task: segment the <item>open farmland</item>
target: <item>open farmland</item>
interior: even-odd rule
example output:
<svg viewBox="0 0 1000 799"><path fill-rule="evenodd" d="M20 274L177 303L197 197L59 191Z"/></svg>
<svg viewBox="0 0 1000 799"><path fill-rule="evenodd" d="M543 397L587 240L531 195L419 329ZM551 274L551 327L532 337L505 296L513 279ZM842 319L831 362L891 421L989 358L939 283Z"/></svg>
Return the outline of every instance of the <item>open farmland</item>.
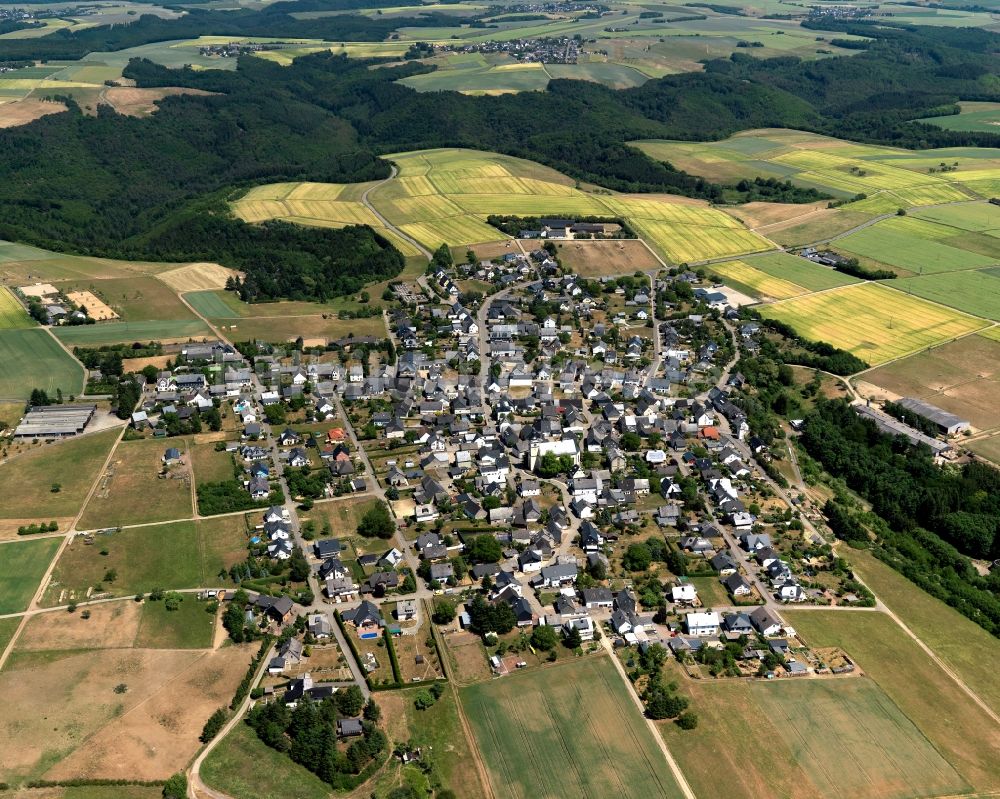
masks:
<svg viewBox="0 0 1000 799"><path fill-rule="evenodd" d="M609 797L677 797L681 795L648 728L611 663L603 657L598 657L521 673L462 689L461 697L498 797ZM553 762L562 763L562 768L552 769Z"/></svg>
<svg viewBox="0 0 1000 799"><path fill-rule="evenodd" d="M8 288L0 286L0 329L23 329L35 327L36 323L26 312L20 302Z"/></svg>
<svg viewBox="0 0 1000 799"><path fill-rule="evenodd" d="M773 277L789 281L810 291L819 291L848 285L858 282L856 278L830 268L816 264L806 259L784 253L757 255L746 259L746 263L755 269Z"/></svg>
<svg viewBox="0 0 1000 799"><path fill-rule="evenodd" d="M133 322L119 321L91 325L63 326L54 329L56 336L67 346L96 347L109 344L154 341L168 342L175 341L202 340L211 335L211 331L202 320L195 318L184 320L173 320L167 321L157 320Z"/></svg>
<svg viewBox="0 0 1000 799"><path fill-rule="evenodd" d="M967 787L962 778L942 757L877 684L863 679L813 680L745 683L684 684L701 719L697 730L686 732L667 722L661 726L661 732L699 796L723 795L743 799L764 796L783 796L798 799L821 799L841 793L859 799L902 799L959 792Z"/></svg>
<svg viewBox="0 0 1000 799"><path fill-rule="evenodd" d="M60 388L66 396L80 394L84 379L84 368L64 350L59 345L45 329L0 329L0 399L27 399L33 388L41 388L54 396Z"/></svg>
<svg viewBox="0 0 1000 799"><path fill-rule="evenodd" d="M164 282L178 293L218 289L223 289L229 277L234 276L234 271L213 263L195 263L158 273L156 277Z"/></svg>
<svg viewBox="0 0 1000 799"><path fill-rule="evenodd" d="M987 198L994 195L994 183L1000 179L1000 151L977 148L958 148L916 151L857 144L815 134L791 130L764 129L744 131L724 140L706 143L666 141L642 141L632 143L651 157L671 163L685 171L718 181L729 182L760 176L787 179L804 188L814 188L848 201L861 193L866 199L844 205L844 210L870 214L893 213L898 209ZM940 172L936 169L941 162L956 166L951 172Z"/></svg>
<svg viewBox="0 0 1000 799"><path fill-rule="evenodd" d="M959 104L961 109L959 114L926 118L917 121L949 130L995 133L1000 129L1000 103L982 102L964 102Z"/></svg>
<svg viewBox="0 0 1000 799"><path fill-rule="evenodd" d="M975 427L982 429L992 428L1000 424L996 409L1000 406L1000 342L975 334L942 345L878 368L862 375L865 385L858 385L865 396L916 397L970 420Z"/></svg>
<svg viewBox="0 0 1000 799"><path fill-rule="evenodd" d="M176 439L168 443L158 439L123 442L119 445L80 521L80 529L92 529L187 518L192 516L191 486L189 477L190 457L182 440ZM179 448L184 458L183 464L171 466L167 477L161 477L163 453L168 446Z"/></svg>
<svg viewBox="0 0 1000 799"><path fill-rule="evenodd" d="M0 519L21 520L19 523L71 518L77 514L118 434L119 430L110 430L89 434L53 444L42 446L19 455L0 465L0 494L4 498L0 506ZM60 485L58 493L51 490L54 484Z"/></svg>
<svg viewBox="0 0 1000 799"><path fill-rule="evenodd" d="M866 676L874 681L975 791L988 792L1000 789L1000 762L996 757L1000 741L1000 729L990 717L887 615L880 613L847 613L832 611L807 611L785 610L785 618L811 647L841 647L863 670Z"/></svg>
<svg viewBox="0 0 1000 799"><path fill-rule="evenodd" d="M985 270L956 272L926 275L901 279L894 282L894 286L905 292L952 307L964 312L1000 321L1000 267Z"/></svg>
<svg viewBox="0 0 1000 799"><path fill-rule="evenodd" d="M611 241L569 241L557 243L557 255L565 266L583 277L596 277L630 275L637 270L646 271L659 268L659 262L641 241L624 239Z"/></svg>
<svg viewBox="0 0 1000 799"><path fill-rule="evenodd" d="M805 288L789 281L772 276L751 266L748 262L738 260L714 264L710 268L711 273L719 276L726 284L758 299L785 299L808 293Z"/></svg>
<svg viewBox="0 0 1000 799"><path fill-rule="evenodd" d="M984 321L873 283L863 283L780 302L761 308L762 315L789 324L800 335L809 340L826 342L852 353L872 366L966 334L987 326Z"/></svg>
<svg viewBox="0 0 1000 799"><path fill-rule="evenodd" d="M80 291L93 293L118 313L125 322L151 322L190 321L196 318L181 301L173 290L164 283L152 277L133 276L126 278L96 279L63 283L58 286L63 292Z"/></svg>
<svg viewBox="0 0 1000 799"><path fill-rule="evenodd" d="M60 543L60 538L44 538L46 539L27 540L2 544L0 551L0 614L21 612L27 608L35 594L42 576L48 567Z"/></svg>
<svg viewBox="0 0 1000 799"><path fill-rule="evenodd" d="M132 528L96 537L94 544L88 544L80 537L74 538L61 555L56 565L46 600L49 604L61 604L71 599L82 600L90 589L100 585L103 591L120 596L147 592L155 588L176 589L219 585L219 574L246 557L247 535L242 515ZM108 571L116 572L114 581L105 581Z"/></svg>

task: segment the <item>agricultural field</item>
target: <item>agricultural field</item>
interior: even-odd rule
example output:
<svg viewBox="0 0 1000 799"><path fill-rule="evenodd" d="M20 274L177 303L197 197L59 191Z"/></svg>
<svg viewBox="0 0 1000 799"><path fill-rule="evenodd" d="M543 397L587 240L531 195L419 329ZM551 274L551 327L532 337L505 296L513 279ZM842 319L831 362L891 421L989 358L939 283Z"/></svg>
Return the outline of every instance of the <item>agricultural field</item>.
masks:
<svg viewBox="0 0 1000 799"><path fill-rule="evenodd" d="M714 264L710 267L711 274L717 275L728 286L761 300L774 300L785 299L808 293L805 288L782 278L775 277L755 268L745 261L738 260Z"/></svg>
<svg viewBox="0 0 1000 799"><path fill-rule="evenodd" d="M191 340L202 340L211 336L211 331L202 320L195 318L184 320L155 320L134 322L118 321L90 325L62 326L52 329L55 334L65 346L97 347L108 344L127 343L138 341L183 342Z"/></svg>
<svg viewBox="0 0 1000 799"><path fill-rule="evenodd" d="M992 719L887 615L880 613L847 613L832 611L785 610L784 615L810 647L841 647L878 686L974 791L991 792L1000 788L1000 764L994 756L1000 744L1000 730Z"/></svg>
<svg viewBox="0 0 1000 799"><path fill-rule="evenodd" d="M1000 322L1000 267L986 270L953 272L906 278L894 281L894 285L902 291L955 308L961 311Z"/></svg>
<svg viewBox="0 0 1000 799"><path fill-rule="evenodd" d="M954 115L925 118L917 121L949 130L996 133L1000 128L1000 103L982 102L959 102L961 113Z"/></svg>
<svg viewBox="0 0 1000 799"><path fill-rule="evenodd" d="M82 366L66 352L46 330L36 329L0 329L0 399L27 399L34 388L42 388L54 397L59 389L67 396L81 393L84 381L84 371Z"/></svg>
<svg viewBox="0 0 1000 799"><path fill-rule="evenodd" d="M64 292L79 291L89 291L113 309L126 322L167 322L176 321L187 322L197 319L181 301L173 290L164 283L152 277L133 276L126 278L118 278L60 283L57 287Z"/></svg>
<svg viewBox="0 0 1000 799"><path fill-rule="evenodd" d="M874 283L863 283L784 301L762 307L761 314L792 326L798 334L811 341L824 341L852 353L872 366L944 342L985 327L987 322Z"/></svg>
<svg viewBox="0 0 1000 799"><path fill-rule="evenodd" d="M216 650L174 649L84 649L40 652L16 651L0 676L0 699L5 706L4 726L8 743L0 757L0 778L11 783L25 779L165 779L188 764L200 745L197 738L206 719L215 709L228 702L245 671L251 654L248 648L230 647ZM32 696L32 702L23 702L24 695Z"/></svg>
<svg viewBox="0 0 1000 799"><path fill-rule="evenodd" d="M234 271L213 263L195 263L158 273L156 277L164 282L178 293L182 293L190 291L219 290L223 289L229 277L235 275Z"/></svg>
<svg viewBox="0 0 1000 799"><path fill-rule="evenodd" d="M751 296L763 299L778 300L856 283L857 279L832 269L815 264L803 258L782 253L751 256L739 260L713 264L708 269L720 277L729 285Z"/></svg>
<svg viewBox="0 0 1000 799"><path fill-rule="evenodd" d="M557 254L565 267L584 277L596 277L630 275L638 270L643 272L660 268L660 263L641 241L624 239L609 241L570 241L557 243Z"/></svg>
<svg viewBox="0 0 1000 799"><path fill-rule="evenodd" d="M495 793L502 799L533 796L560 797L677 797L681 795L642 716L635 707L626 686L606 657L600 656L516 674L461 689L460 696L488 770ZM563 768L550 768L557 760Z"/></svg>
<svg viewBox="0 0 1000 799"><path fill-rule="evenodd" d="M894 213L896 209L989 198L994 193L992 184L1000 178L1000 151L981 148L957 148L917 151L862 145L794 130L763 129L742 132L719 142L699 143L652 140L631 143L651 157L674 164L678 168L713 180L731 183L743 178L768 177L787 179L800 186L819 190L848 201L861 193L866 199L846 204L844 210L872 215ZM950 171L940 172L940 164L948 164Z"/></svg>
<svg viewBox="0 0 1000 799"><path fill-rule="evenodd" d="M27 609L38 588L42 578L61 542L60 538L46 538L5 543L0 550L0 615L20 612Z"/></svg>
<svg viewBox="0 0 1000 799"><path fill-rule="evenodd" d="M187 518L192 516L192 488L189 476L190 456L182 439L173 439L168 442L160 439L121 442L99 483L80 520L80 529L95 529ZM163 469L162 457L167 446L180 449L184 460L182 464L171 466L165 478L160 476ZM142 497L142 502L136 502L136 497Z"/></svg>
<svg viewBox="0 0 1000 799"><path fill-rule="evenodd" d="M106 458L120 431L116 429L89 434L48 445L41 445L0 464L0 493L5 499L0 505L0 519L9 520L13 526L39 521L70 520L78 513ZM56 492L52 490L57 484L60 489Z"/></svg>
<svg viewBox="0 0 1000 799"><path fill-rule="evenodd" d="M920 398L971 421L975 428L986 429L1000 425L996 410L1000 405L1000 343L980 335L972 335L928 350L867 372L858 387L865 396L884 397L891 399L902 397Z"/></svg>
<svg viewBox="0 0 1000 799"><path fill-rule="evenodd" d="M92 588L118 597L150 592L154 587L169 590L217 586L229 581L220 578L219 574L246 557L247 536L244 517L237 515L219 518L131 528L104 535L96 535L91 545L78 536L68 545L57 562L45 600L49 604L62 604L72 599L82 600ZM114 571L114 580L105 579Z"/></svg>
<svg viewBox="0 0 1000 799"><path fill-rule="evenodd" d="M23 329L35 327L36 323L26 312L20 302L10 289L0 286L0 330Z"/></svg>

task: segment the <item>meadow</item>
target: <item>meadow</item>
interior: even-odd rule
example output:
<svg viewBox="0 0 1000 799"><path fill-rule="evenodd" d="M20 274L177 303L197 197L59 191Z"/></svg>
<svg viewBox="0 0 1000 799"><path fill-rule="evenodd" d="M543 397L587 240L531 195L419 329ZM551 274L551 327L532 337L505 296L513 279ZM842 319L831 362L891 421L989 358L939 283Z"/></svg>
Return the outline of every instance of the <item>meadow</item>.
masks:
<svg viewBox="0 0 1000 799"><path fill-rule="evenodd" d="M183 598L176 610L168 610L164 601L145 601L143 605L134 646L138 648L169 649L206 649L212 646L216 619L215 614L206 612L207 604L196 599L195 595L187 594Z"/></svg>
<svg viewBox="0 0 1000 799"><path fill-rule="evenodd" d="M65 396L80 394L84 381L84 368L66 352L46 330L36 329L0 329L0 399L27 399L34 387L43 389L54 396L60 388Z"/></svg>
<svg viewBox="0 0 1000 799"><path fill-rule="evenodd" d="M184 305L173 290L164 283L152 277L132 276L125 278L97 279L60 283L58 287L63 291L90 291L115 310L125 323L148 322L191 321L196 319L189 309Z"/></svg>
<svg viewBox="0 0 1000 799"><path fill-rule="evenodd" d="M961 112L956 115L933 117L916 120L923 123L950 130L979 132L996 133L1000 125L1000 103L982 102L964 102L959 104Z"/></svg>
<svg viewBox="0 0 1000 799"><path fill-rule="evenodd" d="M36 323L26 312L20 302L8 288L0 286L0 329L4 330L13 329L24 329L35 327Z"/></svg>
<svg viewBox="0 0 1000 799"><path fill-rule="evenodd" d="M190 464L185 442L178 438L169 442L159 439L121 442L94 494L87 505L80 520L80 529L96 529L193 517L190 481L187 476ZM171 467L170 476L161 479L162 457L167 446L179 448L184 458L183 465ZM143 497L141 502L136 502L136 497Z"/></svg>
<svg viewBox="0 0 1000 799"><path fill-rule="evenodd" d="M961 690L955 682L887 615L880 613L848 613L832 611L806 611L786 610L783 615L811 647L841 647L895 704L975 791L988 792L1000 789L1000 763L994 755L1000 746L1000 730L991 718Z"/></svg>
<svg viewBox="0 0 1000 799"><path fill-rule="evenodd" d="M52 559L61 542L60 538L44 538L46 539L27 540L2 544L0 551L0 614L16 613L27 609L39 586L40 581Z"/></svg>
<svg viewBox="0 0 1000 799"><path fill-rule="evenodd" d="M109 344L122 343L156 341L166 342L175 341L201 340L211 335L211 331L202 320L195 318L184 320L159 320L132 322L124 321L107 322L91 325L63 326L52 329L56 336L67 346L96 347Z"/></svg>
<svg viewBox="0 0 1000 799"><path fill-rule="evenodd" d="M461 689L460 696L488 769L495 792L501 799L532 796L561 797L677 797L681 795L645 722L628 694L629 690L606 657L600 656L520 673Z"/></svg>
<svg viewBox="0 0 1000 799"><path fill-rule="evenodd" d="M0 493L5 499L0 505L0 518L30 521L45 521L76 516L113 444L119 433L117 429L90 434L30 450L0 465ZM55 483L60 487L58 492L51 491Z"/></svg>
<svg viewBox="0 0 1000 799"><path fill-rule="evenodd" d="M971 421L974 426L981 429L991 428L1000 423L996 411L1000 404L1000 341L991 340L982 335L973 335L935 347L873 370L863 376L864 381L899 396L920 398Z"/></svg>
<svg viewBox="0 0 1000 799"><path fill-rule="evenodd" d="M986 327L985 321L874 283L863 283L816 294L791 299L762 307L760 312L766 317L773 318L792 326L798 334L809 340L826 342L852 353L872 366Z"/></svg>
<svg viewBox="0 0 1000 799"><path fill-rule="evenodd" d="M170 590L220 585L229 580L221 580L218 574L246 557L247 536L242 515L220 518L132 528L96 537L94 544L88 544L76 537L60 556L53 574L53 586L46 598L50 604L59 604L71 599L81 599L89 588L99 585L113 595L123 596L148 592L155 588ZM105 581L105 576L112 570L117 573L113 581Z"/></svg>
<svg viewBox="0 0 1000 799"><path fill-rule="evenodd" d="M996 241L998 254L993 257L982 255L943 243L941 239L959 231L927 222L906 219L898 221L894 219L884 221L837 240L835 248L848 253L866 257L891 267L898 267L914 274L933 274L985 267L995 264L1000 260L1000 241Z"/></svg>

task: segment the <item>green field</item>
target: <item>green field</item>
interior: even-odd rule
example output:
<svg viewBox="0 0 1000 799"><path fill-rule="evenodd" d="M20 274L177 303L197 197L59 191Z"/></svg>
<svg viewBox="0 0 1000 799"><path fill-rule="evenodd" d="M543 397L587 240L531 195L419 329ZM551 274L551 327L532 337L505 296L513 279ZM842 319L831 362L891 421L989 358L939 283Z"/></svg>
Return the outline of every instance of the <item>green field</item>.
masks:
<svg viewBox="0 0 1000 799"><path fill-rule="evenodd" d="M862 283L840 289L795 298L762 307L761 312L766 317L777 319L793 327L800 336L813 341L824 341L854 354L872 366L957 337L984 327L987 322L874 283Z"/></svg>
<svg viewBox="0 0 1000 799"><path fill-rule="evenodd" d="M206 603L197 600L194 594L185 594L177 610L167 610L164 601L146 601L143 605L138 631L133 647L140 648L181 649L204 649L212 646L215 621L215 615L206 612Z"/></svg>
<svg viewBox="0 0 1000 799"><path fill-rule="evenodd" d="M186 293L185 298L198 313L209 319L235 317L241 316L225 301L229 294L209 290Z"/></svg>
<svg viewBox="0 0 1000 799"><path fill-rule="evenodd" d="M107 344L167 340L186 340L190 338L203 338L212 334L210 329L199 319L162 321L158 320L131 322L124 321L55 328L54 332L63 343L70 347L76 346L93 347Z"/></svg>
<svg viewBox="0 0 1000 799"><path fill-rule="evenodd" d="M1000 230L1000 207L989 203L970 203L922 209L918 209L912 212L911 216L947 225L964 230L982 232Z"/></svg>
<svg viewBox="0 0 1000 799"><path fill-rule="evenodd" d="M961 108L961 114L926 118L917 121L949 130L995 133L1000 129L1000 103L978 102L965 102L959 104Z"/></svg>
<svg viewBox="0 0 1000 799"><path fill-rule="evenodd" d="M964 693L952 679L887 615L880 613L849 613L833 611L784 610L783 615L811 647L841 647L885 693L975 791L986 792L1000 790L1000 762L995 755L1000 749L1000 729L990 717ZM956 630L941 630L941 635L947 635Z"/></svg>
<svg viewBox="0 0 1000 799"><path fill-rule="evenodd" d="M891 219L837 240L836 247L841 250L869 258L887 265L901 268L913 273L932 274L985 267L997 263L998 259L960 249L929 237L918 237L912 233L890 227Z"/></svg>
<svg viewBox="0 0 1000 799"><path fill-rule="evenodd" d="M1000 270L978 270L926 275L919 277L905 278L894 281L894 286L905 292L955 308L961 311L994 320L1000 322Z"/></svg>
<svg viewBox="0 0 1000 799"><path fill-rule="evenodd" d="M100 584L104 590L119 596L148 592L157 587L170 590L218 585L225 581L218 574L246 557L247 538L242 516L220 518L127 529L107 535L95 536L95 544L89 545L78 537L66 548L56 565L53 579L59 586L47 600L56 603L62 590L72 593L79 599L89 587ZM116 571L115 581L104 580L110 570Z"/></svg>
<svg viewBox="0 0 1000 799"><path fill-rule="evenodd" d="M135 275L131 277L72 281L58 286L62 291L91 291L120 315L122 320L129 323L144 322L166 323L170 321L188 322L197 319L167 285L153 277Z"/></svg>
<svg viewBox="0 0 1000 799"><path fill-rule="evenodd" d="M748 257L746 261L749 265L758 270L777 278L788 281L811 291L819 291L855 283L857 279L833 269L815 264L804 258L781 253Z"/></svg>
<svg viewBox="0 0 1000 799"><path fill-rule="evenodd" d="M11 617L13 618L0 619L0 653L2 653L10 641L22 620L18 617Z"/></svg>
<svg viewBox="0 0 1000 799"><path fill-rule="evenodd" d="M4 499L0 506L0 518L46 521L56 518L76 516L100 469L119 433L117 429L86 435L50 445L41 446L0 465L0 494ZM61 490L52 493L52 484L59 484Z"/></svg>
<svg viewBox="0 0 1000 799"><path fill-rule="evenodd" d="M27 609L38 588L42 578L61 542L59 538L40 539L19 541L0 545L0 614L16 613Z"/></svg>
<svg viewBox="0 0 1000 799"><path fill-rule="evenodd" d="M516 674L462 689L461 698L498 797L546 796L550 798L677 797L681 795L647 726L613 665L606 658L598 657Z"/></svg>
<svg viewBox="0 0 1000 799"><path fill-rule="evenodd" d="M0 329L25 329L35 327L36 323L27 313L19 301L8 288L0 286Z"/></svg>
<svg viewBox="0 0 1000 799"><path fill-rule="evenodd" d="M61 348L45 329L0 329L0 399L27 399L34 388L41 388L54 396L59 388L65 396L80 394L83 385L84 373L83 367Z"/></svg>

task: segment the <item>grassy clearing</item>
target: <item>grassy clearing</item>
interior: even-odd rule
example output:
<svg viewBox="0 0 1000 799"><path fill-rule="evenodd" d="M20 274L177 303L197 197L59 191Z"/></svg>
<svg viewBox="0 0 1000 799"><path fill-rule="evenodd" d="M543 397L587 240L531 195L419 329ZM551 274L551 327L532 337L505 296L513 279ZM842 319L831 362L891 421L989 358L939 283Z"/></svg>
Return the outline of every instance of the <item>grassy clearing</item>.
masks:
<svg viewBox="0 0 1000 799"><path fill-rule="evenodd" d="M1000 729L902 630L890 617L880 613L845 613L833 611L805 611L785 610L785 618L812 647L838 646L844 649L899 708L920 730L937 750L976 791L996 790L1000 785L1000 763L994 755L1000 746Z"/></svg>
<svg viewBox="0 0 1000 799"><path fill-rule="evenodd" d="M234 516L207 520L191 521L122 530L108 535L97 536L94 544L88 546L78 536L63 552L53 573L53 587L45 599L52 603L85 596L88 589L101 584L103 590L119 596L148 592L155 588L171 590L222 584L219 573L245 558L247 539L243 517ZM110 570L117 573L114 581L104 580Z"/></svg>
<svg viewBox="0 0 1000 799"><path fill-rule="evenodd" d="M58 537L3 544L0 550L0 614L21 612L27 608L38 588L41 579L49 565L60 543Z"/></svg>
<svg viewBox="0 0 1000 799"><path fill-rule="evenodd" d="M980 102L965 102L960 104L961 112L955 115L933 117L917 120L920 122L949 130L995 133L1000 125L1000 103Z"/></svg>
<svg viewBox="0 0 1000 799"><path fill-rule="evenodd" d="M205 482L219 482L233 479L234 472L233 455L224 451L216 451L214 441L194 441L190 443L189 450L191 454L196 485Z"/></svg>
<svg viewBox="0 0 1000 799"><path fill-rule="evenodd" d="M762 313L792 326L801 335L810 340L827 342L850 352L873 365L952 339L987 326L984 321L873 283L865 283L798 298L762 307Z"/></svg>
<svg viewBox="0 0 1000 799"><path fill-rule="evenodd" d="M33 388L43 388L52 396L60 389L67 396L80 393L83 385L84 372L83 367L61 348L45 329L0 329L0 399L26 399Z"/></svg>
<svg viewBox="0 0 1000 799"><path fill-rule="evenodd" d="M0 506L0 518L48 520L53 517L75 516L79 510L118 434L119 430L109 430L49 445L43 445L0 465L0 494L4 499ZM55 494L50 490L55 483L59 483L60 491Z"/></svg>
<svg viewBox="0 0 1000 799"><path fill-rule="evenodd" d="M55 332L61 342L68 346L96 347L106 344L155 341L186 341L190 339L203 339L211 334L210 329L199 319L159 321L158 320L131 322L126 321L55 328Z"/></svg>
<svg viewBox="0 0 1000 799"><path fill-rule="evenodd" d="M31 318L9 288L0 286L0 329L24 329L35 327L36 323Z"/></svg>
<svg viewBox="0 0 1000 799"><path fill-rule="evenodd" d="M514 675L462 689L461 696L498 797L544 796L549 797L617 797L680 796L649 729L628 694L628 689L607 659L598 657ZM557 760L564 768L550 768Z"/></svg>
<svg viewBox="0 0 1000 799"><path fill-rule="evenodd" d="M187 594L176 611L168 611L164 601L151 602L147 600L143 605L135 646L144 648L181 649L202 649L211 647L214 633L215 615L206 612L206 604L197 600L193 595Z"/></svg>
<svg viewBox="0 0 1000 799"><path fill-rule="evenodd" d="M1000 274L995 274L991 271L967 271L927 275L901 279L895 282L899 289L908 293L955 308L961 311L994 320L1000 322Z"/></svg>
<svg viewBox="0 0 1000 799"><path fill-rule="evenodd" d="M732 600L717 576L690 577L690 582L694 585L697 590L699 598L704 606L709 607L732 604Z"/></svg>
<svg viewBox="0 0 1000 799"><path fill-rule="evenodd" d="M95 493L88 504L80 521L81 529L96 529L193 517L190 482L188 475L190 457L184 440L175 439L168 442L158 439L122 442L116 450L114 456ZM166 447L178 447L184 458L184 463L170 468L168 477L160 477L163 466L162 458Z"/></svg>

